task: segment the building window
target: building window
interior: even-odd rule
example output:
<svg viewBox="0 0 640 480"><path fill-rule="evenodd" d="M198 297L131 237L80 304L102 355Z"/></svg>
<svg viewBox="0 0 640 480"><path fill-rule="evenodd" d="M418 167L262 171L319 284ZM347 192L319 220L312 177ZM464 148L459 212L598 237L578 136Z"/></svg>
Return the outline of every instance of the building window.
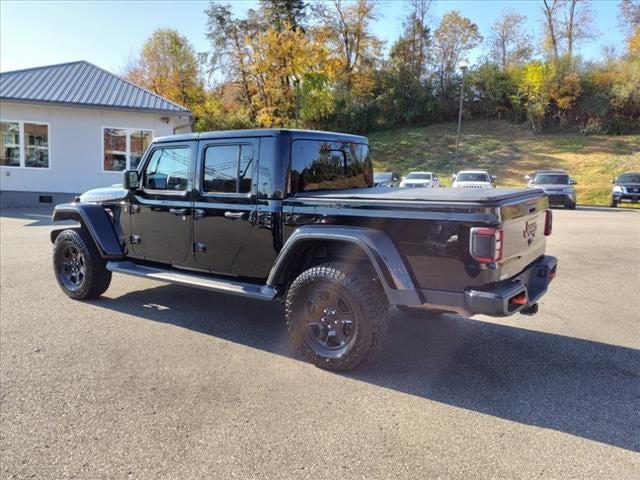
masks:
<svg viewBox="0 0 640 480"><path fill-rule="evenodd" d="M24 137L25 167L47 168L49 164L48 131L48 126L40 124L24 123Z"/></svg>
<svg viewBox="0 0 640 480"><path fill-rule="evenodd" d="M0 165L4 166L34 168L49 168L49 128L47 124L31 122L1 121L0 126L2 145L0 155Z"/></svg>
<svg viewBox="0 0 640 480"><path fill-rule="evenodd" d="M104 171L118 172L128 169L136 169L145 152L152 140L153 136L153 132L149 130L133 129L103 128L103 143L104 147L103 166Z"/></svg>

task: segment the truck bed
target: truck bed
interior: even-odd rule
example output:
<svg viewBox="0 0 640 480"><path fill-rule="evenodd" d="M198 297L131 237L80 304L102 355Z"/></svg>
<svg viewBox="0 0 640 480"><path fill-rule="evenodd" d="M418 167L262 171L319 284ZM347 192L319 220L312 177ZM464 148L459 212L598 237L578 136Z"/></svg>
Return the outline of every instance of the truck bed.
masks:
<svg viewBox="0 0 640 480"><path fill-rule="evenodd" d="M463 189L453 188L401 188L380 187L376 188L349 189L339 190L322 190L300 193L295 198L313 198L321 200L327 199L358 200L418 201L438 203L451 203L480 204L484 206L491 206L504 203L510 200L524 200L528 198L534 199L543 196L544 192L540 189L520 188Z"/></svg>

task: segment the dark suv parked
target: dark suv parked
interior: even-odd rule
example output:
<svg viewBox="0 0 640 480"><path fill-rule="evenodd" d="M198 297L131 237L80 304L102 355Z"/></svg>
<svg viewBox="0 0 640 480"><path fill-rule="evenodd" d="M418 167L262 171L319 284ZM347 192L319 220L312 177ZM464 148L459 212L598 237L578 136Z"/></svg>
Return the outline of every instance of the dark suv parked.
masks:
<svg viewBox="0 0 640 480"><path fill-rule="evenodd" d="M639 203L640 201L640 172L626 172L621 174L615 179L612 180L613 186L612 190L611 207L617 207L618 203L622 202Z"/></svg>
<svg viewBox="0 0 640 480"><path fill-rule="evenodd" d="M492 315L533 314L556 271L556 259L545 255L546 235L551 234L551 212L542 189L421 189L373 188L373 171L366 137L323 132L279 130L249 130L172 136L155 139L136 170L124 172L124 187L90 190L72 203L56 206L53 220L77 220L82 226L52 231L54 273L62 289L72 299L87 299L101 295L108 287L114 272L268 301L281 298L286 304L286 321L294 343L306 357L320 367L332 370L347 370L361 363L382 341L389 324L389 305Z"/></svg>

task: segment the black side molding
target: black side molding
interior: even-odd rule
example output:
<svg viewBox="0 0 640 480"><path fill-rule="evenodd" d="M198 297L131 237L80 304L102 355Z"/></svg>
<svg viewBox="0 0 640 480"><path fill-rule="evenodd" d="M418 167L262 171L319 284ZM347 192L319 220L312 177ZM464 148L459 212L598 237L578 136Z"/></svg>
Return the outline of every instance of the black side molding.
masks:
<svg viewBox="0 0 640 480"><path fill-rule="evenodd" d="M103 258L115 259L123 257L122 247L109 217L103 206L91 203L69 203L67 204L60 204L55 207L52 217L53 221L73 220L79 222L87 229L94 241L100 253ZM51 237L52 243L59 233L59 230L53 230Z"/></svg>

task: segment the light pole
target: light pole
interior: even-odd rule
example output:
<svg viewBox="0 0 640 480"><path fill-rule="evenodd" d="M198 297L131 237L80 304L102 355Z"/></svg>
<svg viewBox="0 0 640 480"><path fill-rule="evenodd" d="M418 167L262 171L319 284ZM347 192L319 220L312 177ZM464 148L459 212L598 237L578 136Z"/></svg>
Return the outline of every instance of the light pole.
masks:
<svg viewBox="0 0 640 480"><path fill-rule="evenodd" d="M295 102L296 128L299 128L300 106L300 82L298 78L294 79L295 93Z"/></svg>
<svg viewBox="0 0 640 480"><path fill-rule="evenodd" d="M459 148L461 129L462 116L463 110L464 88L464 81L466 69L468 68L468 63L463 60L458 64L462 72L461 87L460 94L459 111L457 133L456 147L455 151L454 166L453 174L455 175L457 171L457 167L459 155Z"/></svg>

